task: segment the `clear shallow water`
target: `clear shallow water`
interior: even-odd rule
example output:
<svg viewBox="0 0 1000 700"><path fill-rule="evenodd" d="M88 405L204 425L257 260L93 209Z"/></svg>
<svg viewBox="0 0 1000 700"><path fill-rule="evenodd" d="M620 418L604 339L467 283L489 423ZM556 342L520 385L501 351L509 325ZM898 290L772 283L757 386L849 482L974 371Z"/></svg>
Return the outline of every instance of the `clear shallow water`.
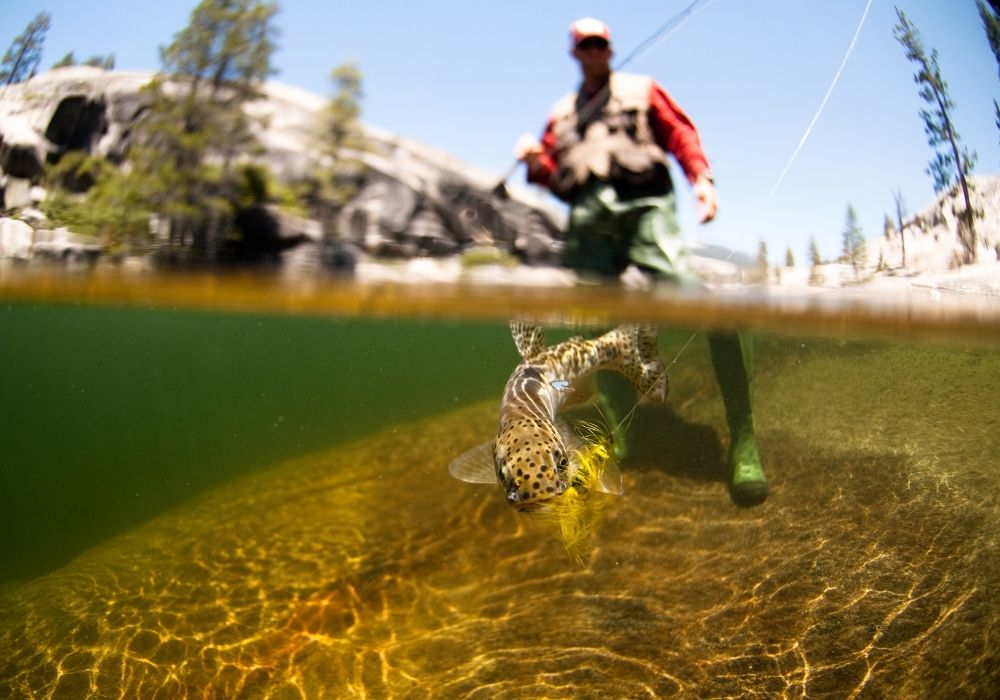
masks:
<svg viewBox="0 0 1000 700"><path fill-rule="evenodd" d="M0 415L4 416L0 502L2 580L28 578L62 564L79 551L231 477L296 456L324 449L382 428L491 396L504 381L514 355L506 329L494 324L300 317L126 308L19 305L0 306Z"/></svg>
<svg viewBox="0 0 1000 700"><path fill-rule="evenodd" d="M670 408L642 410L635 424L634 453L623 466L627 494L613 502L593 555L579 568L554 541L504 505L499 491L449 481L446 462L493 431L500 391L517 359L505 324L483 305L481 321L394 317L382 307L378 318L247 312L241 313L169 309L161 298L153 307L12 302L0 307L2 547L0 696L212 695L260 697L698 697L993 696L998 687L996 579L1000 575L997 454L999 352L989 339L971 345L946 326L933 342L823 338L759 334L756 341L756 418L773 494L763 506L740 510L729 501L723 479L724 420L703 337L683 328L661 330L661 353L672 366Z"/></svg>

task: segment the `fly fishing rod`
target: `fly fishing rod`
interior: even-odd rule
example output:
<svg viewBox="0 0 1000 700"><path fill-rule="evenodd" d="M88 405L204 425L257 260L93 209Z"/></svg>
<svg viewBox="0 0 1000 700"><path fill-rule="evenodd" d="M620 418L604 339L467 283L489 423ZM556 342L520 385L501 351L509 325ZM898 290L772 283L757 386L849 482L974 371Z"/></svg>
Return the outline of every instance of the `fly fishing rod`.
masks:
<svg viewBox="0 0 1000 700"><path fill-rule="evenodd" d="M710 4L714 0L694 0L683 10L672 17L642 41L618 63L613 67L613 71L620 71L632 61L660 41L665 39L677 30L698 11ZM586 121L601 106L609 91L609 84L607 84L591 98L580 110L580 122ZM509 199L507 183L517 170L522 160L516 158L503 175L501 179L491 192L500 199Z"/></svg>

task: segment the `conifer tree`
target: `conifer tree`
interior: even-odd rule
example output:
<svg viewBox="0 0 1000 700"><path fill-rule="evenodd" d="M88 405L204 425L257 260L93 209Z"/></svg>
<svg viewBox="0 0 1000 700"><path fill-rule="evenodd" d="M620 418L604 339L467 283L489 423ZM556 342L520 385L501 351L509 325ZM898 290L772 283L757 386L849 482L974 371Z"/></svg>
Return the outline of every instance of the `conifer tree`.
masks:
<svg viewBox="0 0 1000 700"><path fill-rule="evenodd" d="M769 276L768 249L765 241L760 240L754 271L754 276L756 280L763 284L767 284Z"/></svg>
<svg viewBox="0 0 1000 700"><path fill-rule="evenodd" d="M822 264L822 261L815 238L810 238L809 253L809 257L811 266L809 280L809 284L818 284L820 280L818 267Z"/></svg>
<svg viewBox="0 0 1000 700"><path fill-rule="evenodd" d="M350 183L352 175L357 173L362 165L351 154L365 149L365 141L360 120L361 109L360 102L363 96L361 71L356 63L348 63L337 67L331 73L330 77L334 87L334 93L327 110L326 149L333 163L332 172L327 175L331 188L327 195L335 207L343 206L354 194L354 186Z"/></svg>
<svg viewBox="0 0 1000 700"><path fill-rule="evenodd" d="M1000 71L1000 0L977 0L977 5L987 38L998 64L998 71ZM994 98L994 107L996 123L1000 130L1000 105Z"/></svg>
<svg viewBox="0 0 1000 700"><path fill-rule="evenodd" d="M52 65L52 69L71 66L76 66L76 61L73 50L66 54L58 61Z"/></svg>
<svg viewBox="0 0 1000 700"><path fill-rule="evenodd" d="M821 265L822 261L815 238L811 238L809 248L809 257L811 265L814 267Z"/></svg>
<svg viewBox="0 0 1000 700"><path fill-rule="evenodd" d="M953 103L949 96L947 84L941 75L937 51L933 49L927 54L917 29L897 6L896 10L898 22L894 29L895 36L905 49L907 58L917 66L913 81L920 86L919 96L927 103L928 107L920 111L929 145L935 150L935 155L926 172L933 177L935 192L939 193L950 190L956 180L963 195L965 207L961 212L955 212L960 216L959 237L965 251L965 262L976 262L976 247L975 212L971 203L969 177L977 156L963 147L952 120Z"/></svg>
<svg viewBox="0 0 1000 700"><path fill-rule="evenodd" d="M107 70L113 70L115 66L115 61L114 54L109 54L105 56L96 55L89 58L83 62L83 65L90 66Z"/></svg>
<svg viewBox="0 0 1000 700"><path fill-rule="evenodd" d="M795 263L794 256L790 247L786 248L785 263L785 267L794 267Z"/></svg>
<svg viewBox="0 0 1000 700"><path fill-rule="evenodd" d="M31 78L36 74L41 58L44 41L47 32L51 25L51 16L46 12L41 12L30 22L22 33L15 38L0 62L0 81L5 87L11 84L25 81Z"/></svg>
<svg viewBox="0 0 1000 700"><path fill-rule="evenodd" d="M849 204L847 210L844 227L842 231L843 248L842 253L842 259L852 265L857 279L860 266L864 263L866 255L866 248L862 230L857 220L857 216L853 206Z"/></svg>
<svg viewBox="0 0 1000 700"><path fill-rule="evenodd" d="M105 56L95 55L82 62L80 65L95 67L113 71L115 64L114 54L109 54ZM58 61L52 65L52 69L78 65L73 51L70 51Z"/></svg>
<svg viewBox="0 0 1000 700"><path fill-rule="evenodd" d="M160 49L163 68L147 88L151 105L136 127L129 155L131 185L143 187L142 198L150 211L168 219L171 246L193 247L205 257L213 258L231 225L232 203L237 199L241 179L232 166L238 153L253 153L257 147L243 106L257 97L263 81L273 72L270 62L276 31L271 23L277 6L260 0L204 0L192 11L190 24L178 33L171 44Z"/></svg>
<svg viewBox="0 0 1000 700"><path fill-rule="evenodd" d="M893 194L895 204L896 218L896 223L900 238L901 250L901 267L906 267L906 252L904 224L903 219L905 215L905 206L901 191L896 190Z"/></svg>

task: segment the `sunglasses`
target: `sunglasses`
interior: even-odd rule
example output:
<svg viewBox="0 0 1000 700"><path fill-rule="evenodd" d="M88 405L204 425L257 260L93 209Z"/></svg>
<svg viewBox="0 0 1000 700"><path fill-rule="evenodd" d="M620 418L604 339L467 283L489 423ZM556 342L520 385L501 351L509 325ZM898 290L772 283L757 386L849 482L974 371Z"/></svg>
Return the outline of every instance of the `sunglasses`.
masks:
<svg viewBox="0 0 1000 700"><path fill-rule="evenodd" d="M605 39L598 37L589 37L580 41L575 47L579 50L583 50L596 49L605 50L609 48L609 42Z"/></svg>

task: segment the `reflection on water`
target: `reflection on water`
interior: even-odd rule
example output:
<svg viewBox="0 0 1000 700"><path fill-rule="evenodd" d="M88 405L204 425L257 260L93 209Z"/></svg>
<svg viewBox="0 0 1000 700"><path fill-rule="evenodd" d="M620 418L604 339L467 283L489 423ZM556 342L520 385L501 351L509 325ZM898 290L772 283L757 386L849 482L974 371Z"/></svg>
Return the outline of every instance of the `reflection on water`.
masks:
<svg viewBox="0 0 1000 700"><path fill-rule="evenodd" d="M723 477L725 422L703 335L697 335L672 368L669 407L642 407L633 426L632 452L623 466L625 495L611 500L592 555L579 566L541 529L506 506L500 490L452 481L445 468L452 456L492 435L501 387L517 358L503 324L388 319L377 321L17 305L0 310L4 383L20 390L1 399L3 414L38 432L16 449L0 446L5 493L13 487L34 527L19 530L37 549L68 538L123 498L104 462L153 461L147 470L132 468L130 488L170 494L102 527L105 540L62 566L0 592L0 697L162 696L331 697L992 697L1000 686L995 582L1000 575L996 387L1000 363L995 347L757 336L755 412L772 494L763 505L745 510L730 503ZM660 349L667 363L681 351L691 332L664 329ZM90 406L89 428L110 433L116 448L68 425L83 416ZM172 487L177 472L191 478L201 469L213 472L187 489ZM253 439L226 438L236 420ZM79 389L105 396L93 404L78 398ZM76 522L57 514L65 510L89 514ZM175 439L167 460L155 459Z"/></svg>

